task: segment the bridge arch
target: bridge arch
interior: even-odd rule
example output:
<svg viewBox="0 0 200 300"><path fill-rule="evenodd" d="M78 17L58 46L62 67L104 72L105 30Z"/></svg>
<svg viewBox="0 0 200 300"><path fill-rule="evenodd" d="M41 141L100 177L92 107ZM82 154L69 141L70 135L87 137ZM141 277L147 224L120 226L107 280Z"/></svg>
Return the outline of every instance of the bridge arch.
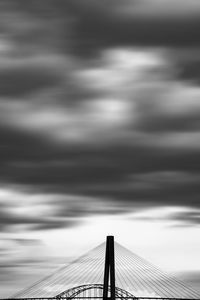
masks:
<svg viewBox="0 0 200 300"><path fill-rule="evenodd" d="M58 299L62 299L64 298L73 299L77 297L82 293L89 293L90 297L102 297L103 293L103 284L87 284L85 285L77 286L70 289L68 289L63 292L59 294L54 298ZM127 291L117 287L115 287L115 297L126 298L136 298L135 296ZM110 285L108 288L108 292L110 292Z"/></svg>

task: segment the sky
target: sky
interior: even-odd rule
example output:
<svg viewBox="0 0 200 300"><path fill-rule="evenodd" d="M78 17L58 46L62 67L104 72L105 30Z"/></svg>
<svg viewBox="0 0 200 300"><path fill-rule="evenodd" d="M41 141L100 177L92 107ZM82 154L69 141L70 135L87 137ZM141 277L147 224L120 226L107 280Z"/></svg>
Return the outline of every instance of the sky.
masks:
<svg viewBox="0 0 200 300"><path fill-rule="evenodd" d="M168 272L172 272L199 291L200 284L200 203L199 199L200 187L200 43L199 33L200 19L200 0L9 0L0 0L0 297L7 297L71 260L103 242L107 235L114 235L118 242Z"/></svg>

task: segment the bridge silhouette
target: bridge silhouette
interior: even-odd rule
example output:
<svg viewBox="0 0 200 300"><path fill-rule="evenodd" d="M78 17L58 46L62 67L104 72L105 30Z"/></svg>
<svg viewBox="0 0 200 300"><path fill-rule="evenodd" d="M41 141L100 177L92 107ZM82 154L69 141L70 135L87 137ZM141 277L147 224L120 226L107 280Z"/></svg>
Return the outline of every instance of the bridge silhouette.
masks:
<svg viewBox="0 0 200 300"><path fill-rule="evenodd" d="M108 236L106 241L79 258L67 265L61 268L55 272L16 294L8 299L37 300L46 300L91 299L115 300L116 299L132 300L147 299L200 299L200 294L173 276L170 276L149 262L114 241L114 236Z"/></svg>

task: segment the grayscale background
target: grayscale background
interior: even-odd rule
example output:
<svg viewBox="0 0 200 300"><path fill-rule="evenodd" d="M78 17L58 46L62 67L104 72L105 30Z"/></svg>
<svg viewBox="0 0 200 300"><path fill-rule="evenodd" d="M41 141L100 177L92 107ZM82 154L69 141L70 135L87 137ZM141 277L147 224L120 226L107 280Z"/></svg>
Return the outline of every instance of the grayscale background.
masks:
<svg viewBox="0 0 200 300"><path fill-rule="evenodd" d="M169 273L173 273L200 292L200 79L200 0L0 0L0 297L7 297L82 254L105 240L106 235L114 235L117 241L142 256Z"/></svg>

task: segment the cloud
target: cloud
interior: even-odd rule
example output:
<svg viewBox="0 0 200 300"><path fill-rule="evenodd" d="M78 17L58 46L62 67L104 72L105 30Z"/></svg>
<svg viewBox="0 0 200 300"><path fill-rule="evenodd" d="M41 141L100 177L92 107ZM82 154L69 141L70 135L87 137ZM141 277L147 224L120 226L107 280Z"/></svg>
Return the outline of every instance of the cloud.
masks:
<svg viewBox="0 0 200 300"><path fill-rule="evenodd" d="M166 207L155 208L157 207L152 208L148 208L144 210L139 211L134 214L134 220L137 220L149 222L162 222L169 225L171 227L182 227L199 226L200 224L200 209L198 208L194 208L179 206L164 206Z"/></svg>
<svg viewBox="0 0 200 300"><path fill-rule="evenodd" d="M185 81L183 82L188 82L193 85L199 85L199 69L198 67L200 63L199 48L200 47L189 47L185 46L187 47L181 47L173 48L169 49L171 59L172 59L174 65L177 70L177 77Z"/></svg>
<svg viewBox="0 0 200 300"><path fill-rule="evenodd" d="M1 219L0 226L2 231L6 231L13 230L13 228L21 228L21 231L32 230L39 230L52 229L66 227L74 226L79 221L70 217L70 213L63 215L63 216L54 214L54 212L49 202L51 202L53 197L54 203L56 198L55 196L49 195L41 195L39 194L35 195L29 194L25 192L21 192L16 190L12 190L1 189L0 195L1 215Z"/></svg>
<svg viewBox="0 0 200 300"><path fill-rule="evenodd" d="M66 81L70 88L63 96L64 85L58 87L36 91L24 99L0 98L1 129L2 143L0 148L1 158L1 181L8 184L15 183L29 186L43 195L47 193L74 195L82 198L86 201L87 197L95 197L83 208L79 200L78 205L85 215L88 213L86 207L90 207L91 202L98 206L91 213L99 212L104 213L107 209L106 200L112 200L120 212L122 201L126 201L125 208L147 205L164 205L168 203L198 207L199 179L199 119L200 113L199 98L200 90L198 86L176 78L176 69L171 62L169 52L160 49L121 48L103 50L94 62L91 58L86 65L80 63L66 71L63 66ZM40 228L47 226L65 226L61 218L57 224L57 219L53 217L44 224L36 220ZM99 198L103 200L103 208L97 205ZM183 188L179 182L184 182ZM29 223L25 218L24 223ZM158 181L162 178L163 182Z"/></svg>
<svg viewBox="0 0 200 300"><path fill-rule="evenodd" d="M8 1L1 4L1 19L3 23L3 33L9 37L15 44L15 49L19 55L29 52L48 52L50 51L62 53L62 52L84 57L92 54L96 55L98 51L109 47L122 46L149 45L153 46L157 45L162 46L199 45L199 39L198 34L200 9L198 0L191 0L189 5L187 1L159 1L155 0L149 1L124 1L118 0L107 3L103 2L86 0L82 1L64 1L60 0L55 3L54 1L49 2L44 0L42 5L37 2L27 4L20 1Z"/></svg>
<svg viewBox="0 0 200 300"><path fill-rule="evenodd" d="M0 227L2 232L12 232L18 228L19 228L21 232L32 231L57 229L62 228L68 228L74 226L80 225L80 222L84 221L86 217L95 215L112 214L127 212L127 209L121 205L114 206L111 200L97 198L78 195L73 195L49 193L39 193L25 187L24 190L21 188L8 187L6 188L1 188L0 195L0 205L1 209L0 218L1 216ZM22 243L28 243L33 241L31 240L19 239L11 240Z"/></svg>
<svg viewBox="0 0 200 300"><path fill-rule="evenodd" d="M200 147L197 140L199 125L198 119L200 110L198 101L200 90L197 86L187 85L173 79L173 69L163 51L126 49L121 49L104 51L95 66L88 68L72 68L68 78L78 89L87 95L82 100L75 96L72 103L70 92L66 93L66 97L63 101L61 91L64 86L57 87L27 96L25 100L4 100L0 100L1 114L1 121L4 125L16 127L24 131L36 133L59 142L84 143L92 143L97 135L99 142L109 143L111 136L113 140L134 138L135 142L147 143L151 140L159 145L166 139L173 146L185 144L189 145L188 140L196 147ZM185 132L177 140L176 133L180 130ZM163 136L155 135L156 132L164 132ZM169 137L170 131L174 131L173 135ZM188 130L196 130L192 134ZM58 102L53 101L56 97ZM153 131L152 135L148 131Z"/></svg>
<svg viewBox="0 0 200 300"><path fill-rule="evenodd" d="M111 1L108 3L87 0L82 2L76 1L68 1L67 8L75 18L74 40L73 47L74 53L81 55L90 55L108 47L127 46L141 45L148 46L162 46L199 45L198 31L199 23L199 17L200 9L198 0L194 0L190 5L187 1L164 1L160 2L155 0L151 1Z"/></svg>
<svg viewBox="0 0 200 300"><path fill-rule="evenodd" d="M195 225L199 225L200 221L200 211L198 210L190 210L182 213L178 213L173 216L172 218L174 218L177 222L177 226L182 226L186 227Z"/></svg>
<svg viewBox="0 0 200 300"><path fill-rule="evenodd" d="M49 88L53 86L58 86L61 81L63 76L62 71L62 58L48 55L44 56L34 55L36 56L30 56L27 58L11 58L3 57L0 61L1 68L0 75L0 79L1 83L0 88L0 96L3 97L15 97L13 98L21 97L27 94L35 93L38 90Z"/></svg>
<svg viewBox="0 0 200 300"><path fill-rule="evenodd" d="M42 53L46 54L60 52L63 46L63 38L66 46L67 43L69 48L69 29L71 26L71 17L65 10L65 15L63 15L62 7L53 1L51 3L45 0L41 3L37 2L25 3L27 2L7 0L9 1L1 1L1 10L0 14L2 23L2 35L11 42L12 47L8 54L19 57L23 57L29 54ZM64 26L64 19L66 27Z"/></svg>
<svg viewBox="0 0 200 300"><path fill-rule="evenodd" d="M158 206L173 202L184 205L198 206L197 196L199 179L198 174L200 140L199 135L200 125L199 121L200 111L199 101L200 91L198 84L192 81L189 74L185 78L180 70L187 72L185 65L191 64L191 49L183 48L179 55L179 49L169 49L170 42L166 41L168 48L159 47L162 28L166 28L166 34L174 28L170 36L179 44L188 42L187 37L193 39L191 34L182 35L182 16L189 10L188 23L194 18L187 30L196 32L196 20L194 15L198 13L197 2L193 1L190 9L185 1L179 12L180 2L176 2L174 13L177 17L171 20L169 13L172 8L171 3L163 2L163 8L152 0L151 4L166 17L161 19L156 11L154 18L143 2L126 2L121 17L118 10L123 5L120 0L115 7L100 3L97 10L92 1L84 1L84 5L77 2L59 3L51 16L53 4L49 6L45 0L43 14L36 4L22 6L17 2L16 6L6 6L6 10L10 11L11 24L4 19L4 37L0 60L3 69L0 103L0 127L1 139L0 156L1 172L0 179L2 183L26 185L38 194L71 195L85 198L95 197L85 206L89 207L94 202L98 209L91 209L91 213L106 211L97 205L99 197L104 203L109 202L110 211L115 211L109 201L121 211L121 204L125 199L127 207L154 203ZM43 222L37 219L18 216L20 222L41 228L53 226L57 227L66 225L66 221L53 216ZM49 36L54 25L55 29L52 34L52 43L45 45L36 35L40 30ZM70 22L66 35L61 30L66 14L70 15ZM93 56L85 56L72 51L76 45L80 53L89 48L93 51ZM14 217L5 211L6 218L11 223L18 222ZM178 179L186 177L186 183L182 191ZM20 55L18 47L21 38L23 42L24 50ZM193 46L196 62L198 59L197 47ZM154 46L146 48L140 46L150 42ZM89 213L79 202L80 208L85 214ZM157 177L166 178L161 185ZM133 5L134 10L130 10L129 17L127 9ZM186 202L190 192L191 204ZM43 18L45 10L49 18ZM29 48L29 36L33 37ZM59 41L55 36L60 31ZM145 29L138 30L143 23ZM143 41L138 45L138 37ZM63 21L58 20L61 13ZM18 22L21 17L24 23ZM198 39L190 42L198 43ZM71 208L73 212L79 209ZM136 16L137 9L140 14Z"/></svg>
<svg viewBox="0 0 200 300"><path fill-rule="evenodd" d="M152 18L157 18L159 19L164 17L169 19L178 18L188 18L196 16L200 13L200 6L198 0L192 0L189 4L187 0L181 0L169 1L165 0L161 1L157 0L151 0L147 2L146 0L138 1L132 1L128 0L122 1L120 0L113 10L119 16L129 17Z"/></svg>

